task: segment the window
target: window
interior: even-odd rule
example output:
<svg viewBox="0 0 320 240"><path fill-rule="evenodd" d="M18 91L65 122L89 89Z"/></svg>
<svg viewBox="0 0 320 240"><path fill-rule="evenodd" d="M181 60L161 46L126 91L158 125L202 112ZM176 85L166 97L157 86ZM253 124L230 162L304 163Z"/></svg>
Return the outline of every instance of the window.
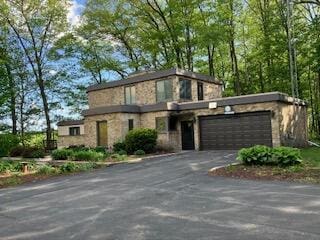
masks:
<svg viewBox="0 0 320 240"><path fill-rule="evenodd" d="M134 127L134 120L132 119L128 119L128 127L129 131L133 129Z"/></svg>
<svg viewBox="0 0 320 240"><path fill-rule="evenodd" d="M173 116L172 116L170 117L169 118L169 131L176 131L177 129L177 117Z"/></svg>
<svg viewBox="0 0 320 240"><path fill-rule="evenodd" d="M70 127L69 130L69 135L72 136L80 135L80 127Z"/></svg>
<svg viewBox="0 0 320 240"><path fill-rule="evenodd" d="M135 96L136 95L135 92L135 86L128 86L130 87L125 87L125 103L128 104L135 104L136 101Z"/></svg>
<svg viewBox="0 0 320 240"><path fill-rule="evenodd" d="M198 100L203 100L204 99L203 92L203 83L199 82L197 84Z"/></svg>
<svg viewBox="0 0 320 240"><path fill-rule="evenodd" d="M167 127L167 117L160 117L156 118L156 130L160 132L166 132L168 128Z"/></svg>
<svg viewBox="0 0 320 240"><path fill-rule="evenodd" d="M190 100L192 99L191 88L191 80L184 79L180 79L179 81L180 89L180 99Z"/></svg>
<svg viewBox="0 0 320 240"><path fill-rule="evenodd" d="M161 80L156 82L156 98L157 102L162 102L171 101L172 99L172 81L170 80Z"/></svg>

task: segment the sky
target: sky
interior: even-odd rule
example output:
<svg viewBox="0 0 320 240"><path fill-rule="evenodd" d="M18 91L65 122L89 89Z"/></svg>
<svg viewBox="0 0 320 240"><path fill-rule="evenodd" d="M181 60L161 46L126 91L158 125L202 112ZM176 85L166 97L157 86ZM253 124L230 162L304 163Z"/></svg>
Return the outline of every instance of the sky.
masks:
<svg viewBox="0 0 320 240"><path fill-rule="evenodd" d="M86 3L86 0L73 0L72 4L69 9L68 16L68 20L71 24L75 26L79 24L80 16L80 15L84 8Z"/></svg>

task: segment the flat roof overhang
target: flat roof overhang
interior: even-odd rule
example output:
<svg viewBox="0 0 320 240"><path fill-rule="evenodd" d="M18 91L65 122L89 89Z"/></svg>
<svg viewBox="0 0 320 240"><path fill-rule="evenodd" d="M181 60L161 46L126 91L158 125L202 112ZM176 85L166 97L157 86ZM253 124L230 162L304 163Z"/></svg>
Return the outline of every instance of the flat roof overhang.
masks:
<svg viewBox="0 0 320 240"><path fill-rule="evenodd" d="M294 103L303 106L307 106L307 103L299 99L294 99L283 93L277 92L272 92L268 93L256 94L222 98L208 100L195 102L186 102L182 103L172 102L168 102L146 105L123 105L107 106L90 109L83 111L83 116L89 116L105 114L114 113L134 113L138 114L151 112L164 111L180 111L187 110L204 109L209 108L209 103L216 102L218 107L237 105L251 104L269 102L281 102L289 104L293 104Z"/></svg>

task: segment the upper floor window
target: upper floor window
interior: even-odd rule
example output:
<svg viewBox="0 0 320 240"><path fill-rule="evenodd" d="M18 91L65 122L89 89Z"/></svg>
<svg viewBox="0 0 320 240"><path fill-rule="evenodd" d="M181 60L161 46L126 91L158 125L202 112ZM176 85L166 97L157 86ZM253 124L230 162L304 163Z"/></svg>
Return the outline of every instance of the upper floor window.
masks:
<svg viewBox="0 0 320 240"><path fill-rule="evenodd" d="M204 99L203 88L203 83L199 82L197 84L198 100L203 100Z"/></svg>
<svg viewBox="0 0 320 240"><path fill-rule="evenodd" d="M75 136L80 135L80 127L70 127L69 130L69 135L71 136Z"/></svg>
<svg viewBox="0 0 320 240"><path fill-rule="evenodd" d="M180 99L192 100L190 99L192 99L191 86L191 80L184 79L180 79L179 81L180 89Z"/></svg>
<svg viewBox="0 0 320 240"><path fill-rule="evenodd" d="M136 96L135 90L135 86L128 86L130 87L125 87L125 103L128 104L134 104L136 103L136 99L135 94Z"/></svg>
<svg viewBox="0 0 320 240"><path fill-rule="evenodd" d="M163 102L170 101L173 99L172 86L172 81L170 80L161 80L156 82L156 98L157 102Z"/></svg>

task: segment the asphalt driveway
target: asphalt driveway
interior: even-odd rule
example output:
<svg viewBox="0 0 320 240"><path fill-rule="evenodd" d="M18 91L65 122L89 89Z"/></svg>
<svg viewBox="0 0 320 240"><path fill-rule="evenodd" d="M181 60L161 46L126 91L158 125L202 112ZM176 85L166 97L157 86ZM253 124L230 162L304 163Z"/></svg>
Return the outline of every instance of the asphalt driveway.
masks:
<svg viewBox="0 0 320 240"><path fill-rule="evenodd" d="M301 239L305 240L320 239L320 186L278 182L250 181L207 176L207 172L209 168L235 161L234 152L218 151L216 152L190 152L179 155L146 161L141 163L119 165L94 172L71 176L57 178L33 184L28 184L13 188L0 190L0 239L110 239L148 239L152 240L191 239L228 239L232 240L241 239L245 240L254 239Z"/></svg>

